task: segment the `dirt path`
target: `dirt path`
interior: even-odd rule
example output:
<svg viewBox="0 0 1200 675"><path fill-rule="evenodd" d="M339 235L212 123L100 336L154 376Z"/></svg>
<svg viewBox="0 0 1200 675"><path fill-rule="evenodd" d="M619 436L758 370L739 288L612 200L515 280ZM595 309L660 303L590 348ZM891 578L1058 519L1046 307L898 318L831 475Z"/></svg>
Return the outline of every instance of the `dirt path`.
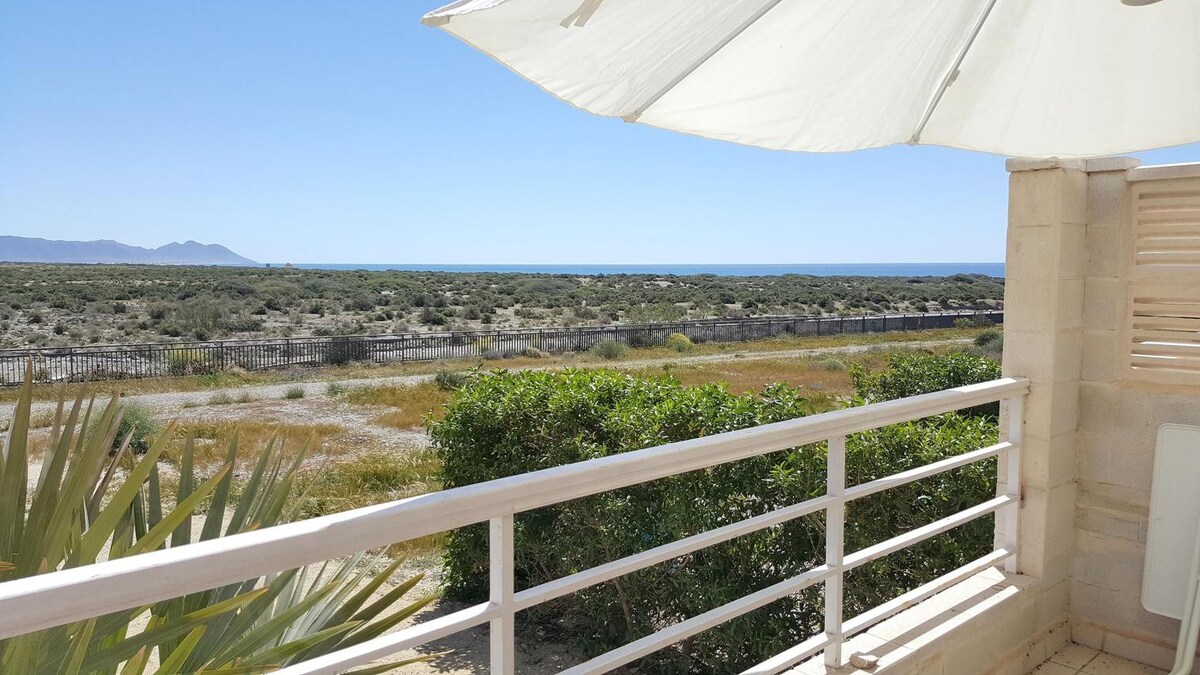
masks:
<svg viewBox="0 0 1200 675"><path fill-rule="evenodd" d="M145 406L161 414L168 414L197 406L204 406L213 396L246 397L258 401L270 399L282 399L289 389L302 388L306 399L322 397L327 398L330 384L336 384L344 388L387 385L410 385L432 380L434 375L417 375L348 379L332 383L327 381L309 382L294 382L266 385L252 385L226 389L148 394L129 396L126 400ZM856 354L878 349L899 348L926 348L956 344L970 343L969 339L896 342L764 352L754 351L740 351L721 354L671 357L597 364L587 363L587 367L605 367L631 370L658 367L669 363L681 365L734 360L762 360L807 357L829 354ZM55 403L51 401L39 401L34 404L34 413L53 411ZM542 367L536 366L516 369L545 370L562 369L575 366L557 365ZM496 367L503 367L503 362L495 362Z"/></svg>

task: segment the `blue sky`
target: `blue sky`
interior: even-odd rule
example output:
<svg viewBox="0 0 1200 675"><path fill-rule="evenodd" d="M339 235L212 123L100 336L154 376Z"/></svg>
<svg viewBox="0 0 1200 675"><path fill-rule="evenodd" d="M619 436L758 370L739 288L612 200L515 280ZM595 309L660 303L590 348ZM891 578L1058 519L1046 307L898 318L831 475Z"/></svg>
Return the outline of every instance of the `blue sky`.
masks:
<svg viewBox="0 0 1200 675"><path fill-rule="evenodd" d="M1002 261L1007 187L1002 158L946 149L901 147L838 155L778 153L711 141L590 116L559 102L448 36L418 22L438 1L164 0L129 2L0 0L0 234L67 239L109 238L148 247L188 239L224 244L253 259L275 262L540 263L762 263ZM1147 163L1200 160L1200 145L1142 154Z"/></svg>

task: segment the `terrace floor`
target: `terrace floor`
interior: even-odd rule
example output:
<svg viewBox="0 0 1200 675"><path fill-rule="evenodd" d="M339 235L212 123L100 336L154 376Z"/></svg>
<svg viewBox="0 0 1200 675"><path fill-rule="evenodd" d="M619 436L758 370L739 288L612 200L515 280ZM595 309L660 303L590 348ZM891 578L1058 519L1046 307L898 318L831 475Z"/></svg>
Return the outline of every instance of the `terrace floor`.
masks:
<svg viewBox="0 0 1200 675"><path fill-rule="evenodd" d="M1087 647L1075 644L1070 644L1052 656L1048 661L1032 671L1031 675L1164 675L1167 671L1130 661Z"/></svg>

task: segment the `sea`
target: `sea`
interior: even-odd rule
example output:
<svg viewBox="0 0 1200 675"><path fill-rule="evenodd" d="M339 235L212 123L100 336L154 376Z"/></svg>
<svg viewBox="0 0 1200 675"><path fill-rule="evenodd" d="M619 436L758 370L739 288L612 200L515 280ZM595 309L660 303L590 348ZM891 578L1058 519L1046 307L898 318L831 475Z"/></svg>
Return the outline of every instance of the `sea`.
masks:
<svg viewBox="0 0 1200 675"><path fill-rule="evenodd" d="M349 264L297 263L293 267L308 269L383 271L424 271L478 273L484 272L591 276L600 275L642 274L665 275L770 276L788 274L822 276L945 276L957 274L981 274L996 277L1005 277L1005 264L997 262L965 262L961 263L862 263L840 264L523 264L517 265L495 264Z"/></svg>

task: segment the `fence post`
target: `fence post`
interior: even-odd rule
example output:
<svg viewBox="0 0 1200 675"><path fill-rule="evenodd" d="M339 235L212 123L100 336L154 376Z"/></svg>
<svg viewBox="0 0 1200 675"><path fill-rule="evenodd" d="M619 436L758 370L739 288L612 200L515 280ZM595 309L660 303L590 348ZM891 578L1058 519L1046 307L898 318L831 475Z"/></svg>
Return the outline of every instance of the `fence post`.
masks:
<svg viewBox="0 0 1200 675"><path fill-rule="evenodd" d="M490 519L490 544L489 542L490 574L489 584L490 592L490 604L499 610L499 617L490 621L490 672L494 675L513 675L515 670L514 595L514 529L512 514Z"/></svg>
<svg viewBox="0 0 1200 675"><path fill-rule="evenodd" d="M836 502L826 509L826 564L835 572L825 583L825 631L829 644L824 653L826 666L837 668L841 666L843 633L843 595L844 573L842 569L844 549L844 525L845 505L844 501L846 470L846 436L836 436L827 441L827 496L838 498Z"/></svg>

